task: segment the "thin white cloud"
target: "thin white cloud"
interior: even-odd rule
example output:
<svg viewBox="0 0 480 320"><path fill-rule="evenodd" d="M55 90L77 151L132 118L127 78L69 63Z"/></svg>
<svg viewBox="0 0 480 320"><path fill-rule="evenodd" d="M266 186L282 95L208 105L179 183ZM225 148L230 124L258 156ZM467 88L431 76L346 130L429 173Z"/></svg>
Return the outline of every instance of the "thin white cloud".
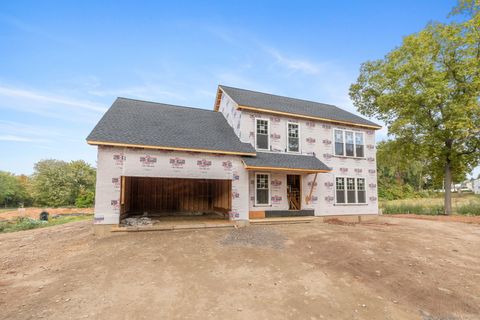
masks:
<svg viewBox="0 0 480 320"><path fill-rule="evenodd" d="M288 69L292 71L305 73L306 74L315 75L320 74L323 69L323 66L305 59L291 58L288 57L275 48L268 47L264 47L265 51L274 58L277 64Z"/></svg>
<svg viewBox="0 0 480 320"><path fill-rule="evenodd" d="M44 139L40 139L29 137L13 135L0 135L0 141L17 142L48 142L48 140Z"/></svg>
<svg viewBox="0 0 480 320"><path fill-rule="evenodd" d="M79 108L102 113L106 111L105 107L99 104L93 102L81 100L59 96L53 94L34 91L11 87L1 86L0 84L0 96L24 99L38 102L59 104L70 107Z"/></svg>

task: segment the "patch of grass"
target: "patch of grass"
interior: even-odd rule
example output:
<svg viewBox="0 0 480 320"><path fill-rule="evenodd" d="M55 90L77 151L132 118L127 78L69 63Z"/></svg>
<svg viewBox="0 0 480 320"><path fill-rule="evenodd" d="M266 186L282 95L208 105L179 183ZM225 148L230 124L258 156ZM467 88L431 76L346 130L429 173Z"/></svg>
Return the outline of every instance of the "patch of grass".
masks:
<svg viewBox="0 0 480 320"><path fill-rule="evenodd" d="M27 217L19 217L12 221L6 221L0 222L0 233L14 232L18 231L27 230L52 226L73 222L93 219L93 215L80 215L78 216L62 216L49 218L49 221L42 221L34 219Z"/></svg>
<svg viewBox="0 0 480 320"><path fill-rule="evenodd" d="M0 213L12 211L13 210L17 210L17 208L0 208Z"/></svg>
<svg viewBox="0 0 480 320"><path fill-rule="evenodd" d="M384 214L404 214L408 213L413 214L418 214L435 215L444 213L443 206L444 197L434 197L430 198L404 199L400 200L382 201L380 204ZM453 213L474 215L478 210L478 205L480 205L480 195L476 195L469 193L471 194L454 194L452 198L452 205Z"/></svg>
<svg viewBox="0 0 480 320"><path fill-rule="evenodd" d="M465 204L461 206L457 209L457 213L461 215L480 215L480 202L474 202L472 201L471 203Z"/></svg>
<svg viewBox="0 0 480 320"><path fill-rule="evenodd" d="M443 205L432 205L428 206L417 204L388 204L383 207L383 214L408 214L431 215L438 215L444 213L444 209Z"/></svg>

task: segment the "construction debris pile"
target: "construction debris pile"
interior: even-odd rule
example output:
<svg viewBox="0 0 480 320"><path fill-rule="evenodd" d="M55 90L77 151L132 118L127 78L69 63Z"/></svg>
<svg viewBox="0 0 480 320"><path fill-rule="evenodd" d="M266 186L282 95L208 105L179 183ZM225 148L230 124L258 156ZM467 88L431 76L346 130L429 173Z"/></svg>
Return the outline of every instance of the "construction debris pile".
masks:
<svg viewBox="0 0 480 320"><path fill-rule="evenodd" d="M122 221L123 225L128 226L132 226L136 227L139 226L143 226L152 225L153 223L152 219L148 217L130 217L128 218L127 218Z"/></svg>

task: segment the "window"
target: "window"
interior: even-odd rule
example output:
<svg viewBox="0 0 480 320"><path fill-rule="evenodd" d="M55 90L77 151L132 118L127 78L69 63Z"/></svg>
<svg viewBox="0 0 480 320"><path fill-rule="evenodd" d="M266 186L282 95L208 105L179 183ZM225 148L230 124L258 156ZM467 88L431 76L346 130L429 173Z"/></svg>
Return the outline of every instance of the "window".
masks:
<svg viewBox="0 0 480 320"><path fill-rule="evenodd" d="M290 122L286 125L288 125L288 137L287 150L290 152L299 152L300 148L299 147L299 124L295 123L290 123Z"/></svg>
<svg viewBox="0 0 480 320"><path fill-rule="evenodd" d="M255 204L258 205L269 205L270 203L270 195L269 184L270 186L269 179L269 174L256 174L256 191Z"/></svg>
<svg viewBox="0 0 480 320"><path fill-rule="evenodd" d="M335 129L334 132L334 141L335 139L334 151L335 155L339 156L356 157L364 157L364 132L357 132Z"/></svg>
<svg viewBox="0 0 480 320"><path fill-rule="evenodd" d="M363 178L358 178L357 181L357 202L360 203L366 203L366 198L365 183L365 179Z"/></svg>
<svg viewBox="0 0 480 320"><path fill-rule="evenodd" d="M345 178L336 178L336 202L339 203L345 203Z"/></svg>
<svg viewBox="0 0 480 320"><path fill-rule="evenodd" d="M336 204L366 204L366 199L365 178L354 178L336 177Z"/></svg>
<svg viewBox="0 0 480 320"><path fill-rule="evenodd" d="M256 119L256 148L258 149L269 150L270 145L269 138L269 121L264 119Z"/></svg>
<svg viewBox="0 0 480 320"><path fill-rule="evenodd" d="M345 147L346 151L346 156L354 157L354 143L353 132L347 131L345 131L345 137L346 143Z"/></svg>
<svg viewBox="0 0 480 320"><path fill-rule="evenodd" d="M335 130L335 155L339 155L343 156L344 154L344 148L343 131L341 130Z"/></svg>
<svg viewBox="0 0 480 320"><path fill-rule="evenodd" d="M363 139L364 139L363 133L357 132L355 134L355 149L356 157L364 157L364 143Z"/></svg>
<svg viewBox="0 0 480 320"><path fill-rule="evenodd" d="M356 202L355 185L355 178L347 178L347 202L350 203L354 203Z"/></svg>

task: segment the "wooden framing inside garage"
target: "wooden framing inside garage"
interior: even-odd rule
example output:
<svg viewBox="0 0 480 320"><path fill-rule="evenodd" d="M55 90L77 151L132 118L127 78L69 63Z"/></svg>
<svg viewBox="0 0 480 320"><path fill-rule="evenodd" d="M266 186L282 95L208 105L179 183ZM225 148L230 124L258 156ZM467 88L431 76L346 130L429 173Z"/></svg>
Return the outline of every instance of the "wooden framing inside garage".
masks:
<svg viewBox="0 0 480 320"><path fill-rule="evenodd" d="M141 177L134 177L124 176L121 180L121 220L130 214L155 213L159 213L167 215L176 215L192 213L220 213L225 215L232 210L232 180L204 179L167 178Z"/></svg>

